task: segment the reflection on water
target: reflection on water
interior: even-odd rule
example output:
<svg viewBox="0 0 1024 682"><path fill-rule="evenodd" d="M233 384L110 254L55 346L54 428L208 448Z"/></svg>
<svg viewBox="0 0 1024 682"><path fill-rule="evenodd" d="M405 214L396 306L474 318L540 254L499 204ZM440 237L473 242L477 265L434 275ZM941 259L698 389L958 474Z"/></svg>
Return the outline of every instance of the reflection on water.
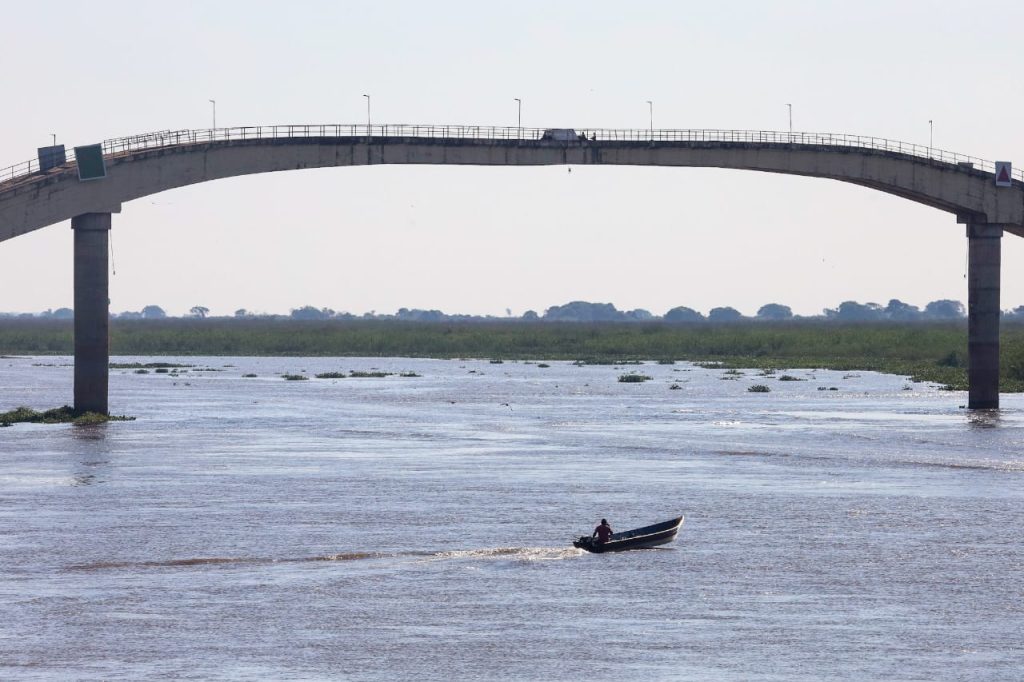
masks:
<svg viewBox="0 0 1024 682"><path fill-rule="evenodd" d="M971 410L966 413L967 423L973 427L980 428L994 428L999 426L1002 412L999 410Z"/></svg>
<svg viewBox="0 0 1024 682"><path fill-rule="evenodd" d="M139 420L96 427L17 425L0 431L0 679L30 679L626 679L1017 679L1024 662L1019 636L1024 610L1019 585L1024 517L1024 400L1005 395L1000 413L965 412L964 396L878 374L791 370L800 382L679 365L644 365L652 381L632 385L616 381L629 367L354 358L188 358L195 370L180 376L113 371L111 408ZM66 359L8 359L0 369L1 400L47 407L66 403L72 380ZM591 556L569 544L606 516L616 529L640 526L682 514L688 523L673 545L657 550ZM279 375L374 369L394 376L285 382ZM770 384L770 393L748 393L752 383Z"/></svg>

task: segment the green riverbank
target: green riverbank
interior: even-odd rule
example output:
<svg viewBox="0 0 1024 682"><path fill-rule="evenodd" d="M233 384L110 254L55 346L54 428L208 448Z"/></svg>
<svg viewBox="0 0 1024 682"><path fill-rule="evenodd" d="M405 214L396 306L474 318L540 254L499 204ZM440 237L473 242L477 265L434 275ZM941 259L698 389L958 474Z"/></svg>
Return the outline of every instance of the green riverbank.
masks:
<svg viewBox="0 0 1024 682"><path fill-rule="evenodd" d="M299 321L284 319L212 319L113 320L111 324L111 355L162 356L350 356L454 358L461 357L500 358L508 360L579 360L595 364L631 360L721 361L726 367L772 369L801 367L843 370L870 370L905 375L959 389L966 389L966 323L846 324L811 322L671 325L635 323L599 324L534 322L414 323L390 321ZM0 319L0 355L73 354L72 324L68 320ZM1024 392L1024 324L1003 324L1001 354L1001 388L1007 392Z"/></svg>

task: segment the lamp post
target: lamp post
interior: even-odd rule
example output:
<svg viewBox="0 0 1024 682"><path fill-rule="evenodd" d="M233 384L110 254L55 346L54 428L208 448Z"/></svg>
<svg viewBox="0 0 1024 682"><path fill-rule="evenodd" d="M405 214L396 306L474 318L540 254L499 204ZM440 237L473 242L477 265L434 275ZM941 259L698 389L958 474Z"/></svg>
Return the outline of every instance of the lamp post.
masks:
<svg viewBox="0 0 1024 682"><path fill-rule="evenodd" d="M52 133L51 132L52 142L52 146L56 147L56 134Z"/></svg>
<svg viewBox="0 0 1024 682"><path fill-rule="evenodd" d="M212 105L212 129L216 129L217 125L216 124L216 102L213 98L208 100Z"/></svg>
<svg viewBox="0 0 1024 682"><path fill-rule="evenodd" d="M361 95L366 98L367 106L367 136L370 137L371 135L371 100L370 95L366 94Z"/></svg>
<svg viewBox="0 0 1024 682"><path fill-rule="evenodd" d="M653 142L653 103L651 100L647 100L649 107L649 121L650 137Z"/></svg>
<svg viewBox="0 0 1024 682"><path fill-rule="evenodd" d="M522 107L522 100L519 98L513 98L517 103L518 114L517 118L518 136L521 140L522 136L521 113Z"/></svg>
<svg viewBox="0 0 1024 682"><path fill-rule="evenodd" d="M788 103L785 105L788 107L789 129L789 135L792 139L793 130L792 119L792 104Z"/></svg>
<svg viewBox="0 0 1024 682"><path fill-rule="evenodd" d="M929 119L929 156L931 156L931 152L933 147L933 120Z"/></svg>

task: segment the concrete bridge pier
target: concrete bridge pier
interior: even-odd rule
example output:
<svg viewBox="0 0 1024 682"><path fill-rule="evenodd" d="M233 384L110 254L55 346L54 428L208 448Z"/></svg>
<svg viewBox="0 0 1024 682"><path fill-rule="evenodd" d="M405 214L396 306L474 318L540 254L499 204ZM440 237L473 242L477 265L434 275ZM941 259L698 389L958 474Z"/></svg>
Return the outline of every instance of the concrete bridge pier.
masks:
<svg viewBox="0 0 1024 682"><path fill-rule="evenodd" d="M967 224L968 250L968 351L969 409L995 409L999 407L999 349L1001 252L1002 224L969 223Z"/></svg>
<svg viewBox="0 0 1024 682"><path fill-rule="evenodd" d="M74 407L76 411L86 411L108 414L109 337L109 232L111 228L111 213L86 213L72 217L72 228L74 232Z"/></svg>

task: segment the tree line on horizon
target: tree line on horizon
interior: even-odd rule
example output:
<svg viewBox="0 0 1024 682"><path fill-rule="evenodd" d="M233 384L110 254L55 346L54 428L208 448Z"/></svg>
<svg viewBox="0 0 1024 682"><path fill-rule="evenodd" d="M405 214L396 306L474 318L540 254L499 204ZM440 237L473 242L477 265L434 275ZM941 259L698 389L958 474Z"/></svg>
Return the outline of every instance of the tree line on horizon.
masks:
<svg viewBox="0 0 1024 682"><path fill-rule="evenodd" d="M208 319L375 320L393 320L409 322L512 321L535 322L662 322L672 324L709 323L769 322L808 320L844 322L908 322L955 321L966 317L966 307L959 301L944 299L930 302L923 309L896 299L891 299L886 306L870 302L844 301L835 308L825 308L820 315L803 316L794 314L789 306L771 302L760 307L754 316L746 316L733 307L714 307L706 314L685 306L677 306L658 316L645 309L619 310L612 304L575 301L550 307L542 315L531 309L516 318L509 313L506 317L457 314L448 314L436 309L429 310L401 308L394 314L378 314L373 311L359 315L309 305L292 309L288 315L255 313L241 307L230 316L210 316L207 306L195 306L178 319ZM176 319L158 305L147 305L139 311L127 311L111 314L111 319L128 320ZM36 313L0 313L1 318L73 319L74 311L65 307ZM1002 312L1003 319L1024 321L1024 305Z"/></svg>

